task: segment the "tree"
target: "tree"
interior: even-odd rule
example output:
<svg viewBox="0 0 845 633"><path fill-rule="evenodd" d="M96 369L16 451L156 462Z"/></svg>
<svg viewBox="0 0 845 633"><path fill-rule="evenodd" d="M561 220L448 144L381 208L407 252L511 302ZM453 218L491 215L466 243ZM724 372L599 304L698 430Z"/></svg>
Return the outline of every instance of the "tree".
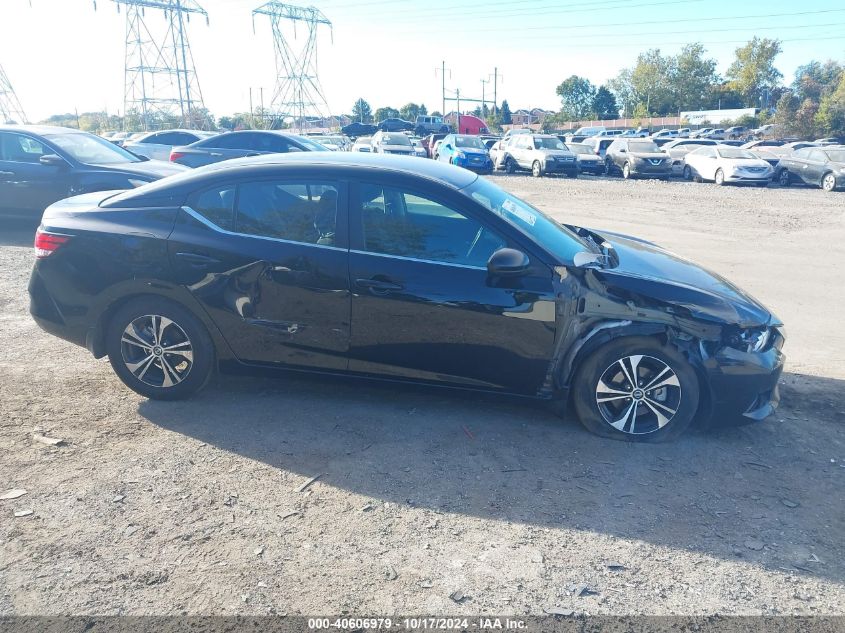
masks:
<svg viewBox="0 0 845 633"><path fill-rule="evenodd" d="M404 105L399 111L399 116L408 121L415 121L417 116L426 115L427 111L425 105L418 105L412 102Z"/></svg>
<svg viewBox="0 0 845 633"><path fill-rule="evenodd" d="M501 125L508 125L512 124L512 114L507 100L503 100L501 107L499 109L501 120Z"/></svg>
<svg viewBox="0 0 845 633"><path fill-rule="evenodd" d="M380 107L375 111L374 115L374 119L376 122L381 121L388 118L398 118L400 115L399 111L394 108L388 107Z"/></svg>
<svg viewBox="0 0 845 633"><path fill-rule="evenodd" d="M562 118L573 121L577 121L589 118L593 115L593 101L595 97L596 90L592 83L587 79L573 74L556 87L556 94L561 98L562 106L560 113Z"/></svg>
<svg viewBox="0 0 845 633"><path fill-rule="evenodd" d="M607 86L603 85L596 90L592 104L592 110L599 119L606 120L615 119L619 118L619 111L616 99Z"/></svg>
<svg viewBox="0 0 845 633"><path fill-rule="evenodd" d="M755 36L748 44L736 49L736 58L726 73L730 87L741 95L746 106L755 107L760 104L760 100L764 90L774 88L784 76L774 65L775 59L782 51L781 41L775 39L759 38Z"/></svg>
<svg viewBox="0 0 845 633"><path fill-rule="evenodd" d="M845 72L842 72L835 90L829 93L822 98L816 117L816 122L818 126L820 134L827 136L845 136Z"/></svg>
<svg viewBox="0 0 845 633"><path fill-rule="evenodd" d="M818 101L835 90L843 71L843 67L835 61L829 60L823 64L817 61L812 61L800 67L796 70L792 88L799 98L808 98Z"/></svg>
<svg viewBox="0 0 845 633"><path fill-rule="evenodd" d="M650 114L667 114L677 112L674 90L672 79L675 74L675 60L671 57L665 57L661 54L659 49L652 49L639 55L636 63L631 73L631 85L637 102L645 105L646 111Z"/></svg>
<svg viewBox="0 0 845 633"><path fill-rule="evenodd" d="M628 116L635 105L636 98L634 92L631 79L632 69L624 69L619 72L617 76L607 82L607 86L615 96L617 103L622 105L623 115Z"/></svg>
<svg viewBox="0 0 845 633"><path fill-rule="evenodd" d="M372 109L369 103L361 97L354 104L352 110L352 119L362 123L370 123L372 120Z"/></svg>
<svg viewBox="0 0 845 633"><path fill-rule="evenodd" d="M777 102L775 114L773 118L773 123L779 127L785 133L792 133L794 122L796 118L798 106L798 101L793 92L789 91L784 93Z"/></svg>
<svg viewBox="0 0 845 633"><path fill-rule="evenodd" d="M674 90L674 102L672 111L706 109L714 106L714 92L721 81L716 71L717 63L715 59L705 57L706 50L702 44L698 43L685 45L679 54L674 58L672 82Z"/></svg>

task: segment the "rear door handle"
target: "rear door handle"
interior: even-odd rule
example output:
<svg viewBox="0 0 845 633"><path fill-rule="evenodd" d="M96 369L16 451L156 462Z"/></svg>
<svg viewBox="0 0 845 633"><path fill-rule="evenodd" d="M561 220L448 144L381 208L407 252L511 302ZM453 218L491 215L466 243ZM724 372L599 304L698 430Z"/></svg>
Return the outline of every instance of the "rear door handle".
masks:
<svg viewBox="0 0 845 633"><path fill-rule="evenodd" d="M182 260L192 266L198 268L220 263L219 260L211 257L195 253L183 252L176 253L176 257Z"/></svg>
<svg viewBox="0 0 845 633"><path fill-rule="evenodd" d="M224 154L215 152L210 152L209 155L213 157L220 157Z"/></svg>
<svg viewBox="0 0 845 633"><path fill-rule="evenodd" d="M378 292L385 292L402 290L404 286L398 283L376 278L371 278L369 279L356 279L356 284L360 287L369 289Z"/></svg>

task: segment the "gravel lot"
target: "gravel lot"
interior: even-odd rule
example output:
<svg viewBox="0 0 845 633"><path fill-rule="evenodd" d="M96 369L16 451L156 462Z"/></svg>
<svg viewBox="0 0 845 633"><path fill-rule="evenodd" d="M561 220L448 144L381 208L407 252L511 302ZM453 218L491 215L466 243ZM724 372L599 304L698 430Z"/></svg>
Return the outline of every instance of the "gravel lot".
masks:
<svg viewBox="0 0 845 633"><path fill-rule="evenodd" d="M222 377L192 402L150 403L122 387L106 361L41 332L28 317L26 289L31 261L31 228L0 224L0 491L26 489L24 497L0 502L0 614L384 614L540 614L555 607L593 614L845 614L845 328L845 195L806 189L739 189L694 184L495 176L497 182L568 222L633 233L662 244L736 281L774 310L788 325L782 409L760 425L688 435L673 445L642 446L603 440L529 402L438 390L302 377L279 379ZM63 439L59 446L45 445L35 434Z"/></svg>

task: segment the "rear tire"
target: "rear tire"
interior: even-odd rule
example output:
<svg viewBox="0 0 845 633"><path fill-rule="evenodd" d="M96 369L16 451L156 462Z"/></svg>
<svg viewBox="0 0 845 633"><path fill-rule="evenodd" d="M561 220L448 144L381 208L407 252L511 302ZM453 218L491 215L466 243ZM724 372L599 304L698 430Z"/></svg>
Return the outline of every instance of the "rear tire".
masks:
<svg viewBox="0 0 845 633"><path fill-rule="evenodd" d="M215 363L214 345L203 324L182 306L163 298L143 297L131 301L117 310L110 320L106 337L106 348L112 368L125 385L137 393L151 399L174 400L189 397L203 388L211 376Z"/></svg>
<svg viewBox="0 0 845 633"><path fill-rule="evenodd" d="M699 383L695 372L680 352L651 337L624 337L612 341L599 348L582 363L574 380L572 396L578 418L586 428L595 434L613 439L636 442L659 442L675 439L691 425L698 410L699 398ZM638 383L632 386L629 377Z"/></svg>
<svg viewBox="0 0 845 633"><path fill-rule="evenodd" d="M779 186L784 187L789 187L792 183L791 174L788 169L781 169L779 173L777 178Z"/></svg>

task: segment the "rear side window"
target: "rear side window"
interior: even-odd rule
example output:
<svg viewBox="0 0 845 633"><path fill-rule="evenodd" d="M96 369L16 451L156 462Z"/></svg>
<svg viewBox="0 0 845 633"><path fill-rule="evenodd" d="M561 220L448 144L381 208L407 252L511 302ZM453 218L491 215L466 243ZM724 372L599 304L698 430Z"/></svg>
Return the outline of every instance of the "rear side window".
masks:
<svg viewBox="0 0 845 633"><path fill-rule="evenodd" d="M257 181L207 190L198 193L190 200L189 207L220 228L237 233L311 244L334 245L337 220L338 198L338 187L336 183L324 182Z"/></svg>

